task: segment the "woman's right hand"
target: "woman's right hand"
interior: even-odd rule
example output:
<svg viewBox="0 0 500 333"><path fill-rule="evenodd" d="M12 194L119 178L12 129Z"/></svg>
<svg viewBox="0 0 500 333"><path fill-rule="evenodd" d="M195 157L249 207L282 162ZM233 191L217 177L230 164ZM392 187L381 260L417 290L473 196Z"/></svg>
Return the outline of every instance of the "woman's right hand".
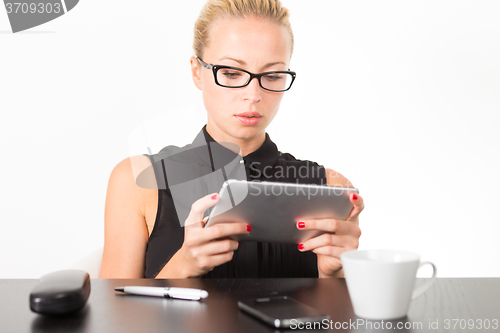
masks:
<svg viewBox="0 0 500 333"><path fill-rule="evenodd" d="M227 237L232 235L243 234L247 234L251 231L251 227L247 224L243 223L221 223L204 229L207 218L203 220L203 216L206 210L216 204L219 200L219 194L213 193L201 198L192 204L189 215L185 222L185 233L183 245L175 254L165 266L156 278L180 278L199 277L210 271L215 267L232 260L234 252L238 247L238 242Z"/></svg>

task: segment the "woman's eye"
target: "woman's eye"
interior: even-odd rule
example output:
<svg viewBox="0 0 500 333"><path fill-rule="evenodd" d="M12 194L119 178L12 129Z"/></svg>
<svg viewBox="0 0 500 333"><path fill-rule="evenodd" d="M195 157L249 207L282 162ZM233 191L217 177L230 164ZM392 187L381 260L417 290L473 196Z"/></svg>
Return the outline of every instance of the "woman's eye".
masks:
<svg viewBox="0 0 500 333"><path fill-rule="evenodd" d="M277 81L282 79L282 76L280 75L266 75L265 78L270 81Z"/></svg>
<svg viewBox="0 0 500 333"><path fill-rule="evenodd" d="M228 78L236 78L242 74L238 72L233 72L227 71L223 73L224 76Z"/></svg>

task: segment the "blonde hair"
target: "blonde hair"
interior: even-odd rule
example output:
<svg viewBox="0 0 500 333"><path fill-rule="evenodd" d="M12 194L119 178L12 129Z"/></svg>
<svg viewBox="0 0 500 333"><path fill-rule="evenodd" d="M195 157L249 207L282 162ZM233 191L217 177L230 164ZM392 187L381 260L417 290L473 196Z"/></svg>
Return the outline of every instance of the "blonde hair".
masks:
<svg viewBox="0 0 500 333"><path fill-rule="evenodd" d="M282 6L280 0L208 0L202 9L198 18L195 23L193 48L196 56L202 58L203 49L209 44L209 30L211 26L216 20L221 18L230 19L235 19L251 17L262 18L286 27L290 34L291 38L291 55L293 52L294 39L292 29L289 20L289 10Z"/></svg>

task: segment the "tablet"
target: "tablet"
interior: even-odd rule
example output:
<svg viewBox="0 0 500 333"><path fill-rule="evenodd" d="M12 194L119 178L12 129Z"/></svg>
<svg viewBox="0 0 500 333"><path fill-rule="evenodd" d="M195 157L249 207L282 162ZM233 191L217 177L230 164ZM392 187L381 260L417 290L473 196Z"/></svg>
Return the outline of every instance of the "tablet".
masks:
<svg viewBox="0 0 500 333"><path fill-rule="evenodd" d="M257 241L291 243L298 244L325 232L315 230L299 230L296 226L297 222L306 219L334 218L340 220L345 220L348 216L353 207L349 199L351 193L360 193L357 188L339 187L273 182L252 182L237 180L228 180L223 184L219 193L220 201L212 208L205 228L219 223L236 222L242 222L251 225L252 231L245 235L236 235L229 238L241 241Z"/></svg>

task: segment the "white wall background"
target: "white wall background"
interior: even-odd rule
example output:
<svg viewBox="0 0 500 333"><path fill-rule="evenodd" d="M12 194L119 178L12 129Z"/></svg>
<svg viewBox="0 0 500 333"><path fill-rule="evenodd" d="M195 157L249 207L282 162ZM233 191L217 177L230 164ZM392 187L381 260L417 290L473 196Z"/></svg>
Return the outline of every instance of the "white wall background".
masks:
<svg viewBox="0 0 500 333"><path fill-rule="evenodd" d="M283 100L281 111L268 131L282 152L290 152L298 158L317 161L346 175L361 191L367 206L361 217L362 236L360 248L393 248L414 251L437 264L440 277L500 277L500 191L499 127L500 123L500 1L316 1L282 0L291 11L296 43L291 68L299 74L296 83ZM191 117L188 105L199 103L201 94L192 83L189 71L193 24L204 1L180 1L82 0L71 12L58 19L20 34L11 34L6 12L0 8L0 143L1 147L0 224L0 278L35 278L54 270L63 269L103 244L103 215L107 181L113 166L129 155L128 136L138 125L154 117L163 117L168 137L199 132L201 124L187 125L185 120Z"/></svg>

